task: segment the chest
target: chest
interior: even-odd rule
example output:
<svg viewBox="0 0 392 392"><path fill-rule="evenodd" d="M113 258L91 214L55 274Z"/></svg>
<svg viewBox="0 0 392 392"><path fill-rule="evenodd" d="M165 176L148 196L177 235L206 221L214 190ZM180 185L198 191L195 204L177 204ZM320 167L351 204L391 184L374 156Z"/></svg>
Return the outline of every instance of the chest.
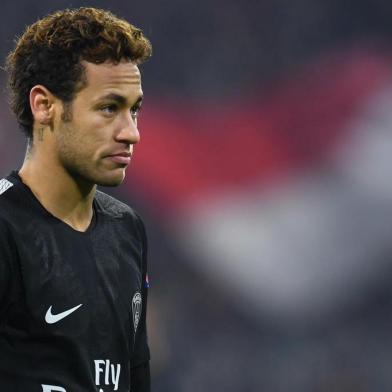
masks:
<svg viewBox="0 0 392 392"><path fill-rule="evenodd" d="M113 346L110 336L128 337L132 336L132 299L141 289L141 245L137 238L119 226L113 225L110 230L96 230L88 234L79 233L59 227L39 227L33 231L19 237L18 251L21 282L19 305L15 307L14 317L16 324L28 332L29 336L54 336L69 340L79 340L92 345L91 349L96 349L96 341L103 342L100 351L106 351L105 347Z"/></svg>

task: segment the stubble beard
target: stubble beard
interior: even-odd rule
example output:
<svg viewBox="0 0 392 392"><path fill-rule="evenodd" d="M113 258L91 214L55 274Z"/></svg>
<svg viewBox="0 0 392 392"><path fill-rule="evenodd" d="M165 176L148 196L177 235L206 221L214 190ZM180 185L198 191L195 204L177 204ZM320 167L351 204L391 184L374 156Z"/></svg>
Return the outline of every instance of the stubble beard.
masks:
<svg viewBox="0 0 392 392"><path fill-rule="evenodd" d="M86 185L94 186L96 185L108 187L115 187L121 184L125 177L124 169L123 174L115 177L109 175L99 174L99 168L94 169L94 163L91 158L85 158L90 154L83 154L80 147L81 145L83 149L83 141L78 142L78 134L73 125L73 115L72 102L67 103L63 103L63 112L61 115L61 128L59 134L59 140L60 162L67 173L78 182L82 182Z"/></svg>
<svg viewBox="0 0 392 392"><path fill-rule="evenodd" d="M94 186L96 185L108 187L115 187L119 185L123 182L125 176L124 173L116 175L110 170L104 168L100 168L98 163L93 162L91 158L87 158L80 150L75 151L75 149L68 148L64 148L61 153L61 164L70 177L72 177L77 183L84 184L84 186Z"/></svg>
<svg viewBox="0 0 392 392"><path fill-rule="evenodd" d="M72 178L81 186L88 188L96 185L108 187L115 187L119 185L123 182L125 176L124 172L118 175L100 165L101 162L97 162L92 158L94 154L88 151L84 150L84 145L82 141L78 141L77 133L73 130L72 122L63 122L60 132L60 136L58 141L59 155L59 160L60 164L68 175Z"/></svg>

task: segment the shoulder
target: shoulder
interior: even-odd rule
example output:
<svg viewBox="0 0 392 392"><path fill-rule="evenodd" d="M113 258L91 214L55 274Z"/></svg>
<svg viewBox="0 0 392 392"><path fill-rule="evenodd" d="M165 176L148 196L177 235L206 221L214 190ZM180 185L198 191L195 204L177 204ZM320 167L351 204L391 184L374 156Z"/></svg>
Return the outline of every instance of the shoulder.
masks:
<svg viewBox="0 0 392 392"><path fill-rule="evenodd" d="M111 216L114 218L122 218L129 215L132 215L133 211L131 207L115 198L101 191L97 190L95 197L96 205L99 211L100 212Z"/></svg>
<svg viewBox="0 0 392 392"><path fill-rule="evenodd" d="M4 178L0 179L0 195L1 195L11 188L14 185L13 182L9 181L11 180L7 178Z"/></svg>
<svg viewBox="0 0 392 392"><path fill-rule="evenodd" d="M0 179L0 205L3 205L9 203L14 198L15 194L15 186L16 182L14 181L13 180L12 176L8 176L10 177Z"/></svg>
<svg viewBox="0 0 392 392"><path fill-rule="evenodd" d="M13 180L12 176L0 179L0 244L6 243L10 244L12 237L12 233L19 227L18 223L21 212L25 207L26 203L20 200L21 197L17 189L18 186L17 181Z"/></svg>
<svg viewBox="0 0 392 392"><path fill-rule="evenodd" d="M97 191L95 197L95 203L98 214L102 215L112 220L120 220L125 222L135 227L140 232L142 236L145 236L144 224L140 216L133 208L128 205L109 195L101 191Z"/></svg>
<svg viewBox="0 0 392 392"><path fill-rule="evenodd" d="M26 207L26 200L22 196L18 189L20 185L17 179L12 174L7 177L0 179L0 220L3 224L6 221L10 220L18 214Z"/></svg>

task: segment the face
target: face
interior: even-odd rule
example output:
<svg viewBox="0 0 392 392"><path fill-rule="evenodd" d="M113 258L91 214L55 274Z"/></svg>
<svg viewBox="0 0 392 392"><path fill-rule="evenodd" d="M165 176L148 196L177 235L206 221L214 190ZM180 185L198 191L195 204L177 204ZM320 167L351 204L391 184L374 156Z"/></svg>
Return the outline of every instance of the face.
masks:
<svg viewBox="0 0 392 392"><path fill-rule="evenodd" d="M142 99L141 78L138 67L134 63L127 61L123 61L116 65L108 62L101 64L96 64L84 62L87 80L87 85L75 97L70 107L63 108L62 115L56 118L54 127L58 159L63 168L75 179L89 183L107 186L116 186L123 181L126 169L130 162L134 145L139 141L140 137L137 127L137 115L140 108Z"/></svg>

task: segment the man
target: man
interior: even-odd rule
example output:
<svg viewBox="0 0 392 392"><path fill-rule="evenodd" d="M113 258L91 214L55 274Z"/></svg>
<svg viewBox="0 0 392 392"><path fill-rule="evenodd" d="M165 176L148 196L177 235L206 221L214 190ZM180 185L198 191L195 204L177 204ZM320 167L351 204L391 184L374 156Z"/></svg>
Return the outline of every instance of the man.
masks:
<svg viewBox="0 0 392 392"><path fill-rule="evenodd" d="M7 59L13 111L28 140L26 158L20 170L0 181L0 392L24 392L149 391L149 353L146 334L146 237L142 221L132 209L96 189L96 185L115 186L122 182L133 153L133 146L141 139L137 127L137 117L142 101L141 79L138 65L151 55L151 45L139 29L107 12L92 7L57 12L42 19L28 27Z"/></svg>

